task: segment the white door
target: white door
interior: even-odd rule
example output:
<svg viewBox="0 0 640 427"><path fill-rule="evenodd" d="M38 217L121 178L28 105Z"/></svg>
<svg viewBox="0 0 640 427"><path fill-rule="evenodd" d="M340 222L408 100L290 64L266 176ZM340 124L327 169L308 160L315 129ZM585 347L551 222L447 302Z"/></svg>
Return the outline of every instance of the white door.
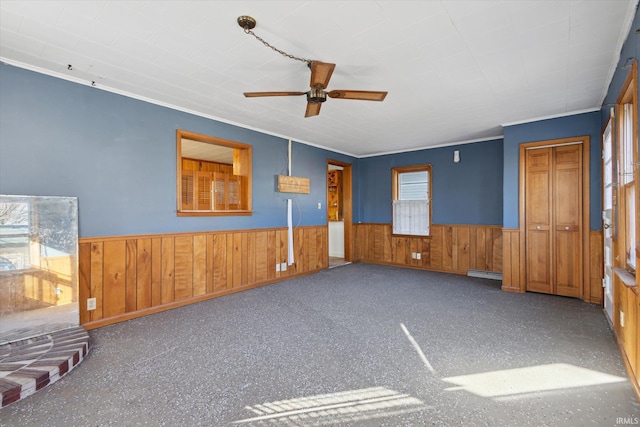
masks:
<svg viewBox="0 0 640 427"><path fill-rule="evenodd" d="M613 185L612 130L612 120L609 121L602 135L603 150L602 155L603 177L603 211L602 215L603 223L604 247L604 277L603 281L604 293L604 308L608 315L610 320L613 320L612 269L613 261L612 240L613 230L612 226L613 222L612 214L613 210Z"/></svg>

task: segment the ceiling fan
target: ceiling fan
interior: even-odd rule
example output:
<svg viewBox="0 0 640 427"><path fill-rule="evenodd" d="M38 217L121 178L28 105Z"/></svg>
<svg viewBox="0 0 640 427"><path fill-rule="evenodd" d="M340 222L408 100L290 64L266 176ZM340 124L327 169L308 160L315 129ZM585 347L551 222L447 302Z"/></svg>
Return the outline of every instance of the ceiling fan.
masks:
<svg viewBox="0 0 640 427"><path fill-rule="evenodd" d="M249 97L290 96L297 96L306 95L307 99L307 105L305 117L315 116L319 114L322 103L327 100L327 96L331 98L342 99L376 101L383 101L387 95L386 91L339 90L326 91L330 79L335 68L336 64L310 60L296 57L280 50L271 45L256 35L251 30L255 27L256 23L255 19L249 16L240 16L237 23L244 29L245 33L252 35L266 46L287 57L307 63L311 71L310 86L310 90L306 92L283 91L279 92L245 92L244 96Z"/></svg>
<svg viewBox="0 0 640 427"><path fill-rule="evenodd" d="M327 91L326 90L336 64L315 61L311 61L309 65L311 69L310 90L306 92L245 92L244 96L249 97L286 96L296 96L307 95L307 105L305 117L311 117L319 114L322 103L327 100L327 96L331 98L342 99L378 101L383 101L387 95L386 91L335 90Z"/></svg>

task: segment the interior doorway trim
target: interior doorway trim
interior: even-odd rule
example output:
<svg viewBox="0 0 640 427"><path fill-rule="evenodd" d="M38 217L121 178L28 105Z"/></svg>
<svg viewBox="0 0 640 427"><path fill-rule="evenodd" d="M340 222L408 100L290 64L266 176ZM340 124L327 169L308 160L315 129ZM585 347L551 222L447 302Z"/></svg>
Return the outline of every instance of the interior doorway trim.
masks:
<svg viewBox="0 0 640 427"><path fill-rule="evenodd" d="M328 159L325 171L328 170L329 165L339 166L343 168L343 173L342 177L343 181L343 209L344 231L344 262L351 262L353 257L353 238L352 227L353 223L352 218L353 201L352 192L352 164L332 159ZM327 254L329 249L327 248Z"/></svg>
<svg viewBox="0 0 640 427"><path fill-rule="evenodd" d="M583 194L582 201L583 218L582 229L583 258L582 295L582 300L589 301L590 293L590 227L590 136L578 136L576 137L540 141L521 144L519 152L519 223L520 245L520 277L524 279L520 282L520 292L526 292L526 285L527 281L526 274L526 234L525 201L526 194L525 189L525 154L527 150L552 146L561 146L582 143L582 190Z"/></svg>

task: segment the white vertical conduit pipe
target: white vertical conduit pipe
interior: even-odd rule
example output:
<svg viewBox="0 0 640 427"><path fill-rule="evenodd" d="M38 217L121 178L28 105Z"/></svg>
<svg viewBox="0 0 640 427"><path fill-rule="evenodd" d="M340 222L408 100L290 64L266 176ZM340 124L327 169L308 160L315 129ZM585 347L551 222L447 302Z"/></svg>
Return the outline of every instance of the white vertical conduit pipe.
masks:
<svg viewBox="0 0 640 427"><path fill-rule="evenodd" d="M292 142L290 138L288 141L288 172L289 176L292 176L292 160L291 156Z"/></svg>
<svg viewBox="0 0 640 427"><path fill-rule="evenodd" d="M288 235L287 233L288 241L288 259L287 263L290 267L290 265L294 264L294 243L293 238L292 215L292 200L290 197L287 201L287 213ZM288 141L288 170L289 176L292 176L292 158L291 154L292 142L290 138Z"/></svg>
<svg viewBox="0 0 640 427"><path fill-rule="evenodd" d="M294 264L294 245L293 238L292 215L292 199L287 199L287 211L288 233L288 266Z"/></svg>

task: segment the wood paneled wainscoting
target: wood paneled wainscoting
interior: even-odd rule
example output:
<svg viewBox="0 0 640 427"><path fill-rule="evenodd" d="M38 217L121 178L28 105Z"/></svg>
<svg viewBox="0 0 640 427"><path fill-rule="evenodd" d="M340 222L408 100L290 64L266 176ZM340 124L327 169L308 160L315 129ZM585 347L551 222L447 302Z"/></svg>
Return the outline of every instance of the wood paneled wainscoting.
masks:
<svg viewBox="0 0 640 427"><path fill-rule="evenodd" d="M391 224L381 224L362 223L354 224L355 244L355 261L394 265L437 271L466 274L469 269L502 273L503 249L502 230L500 226L468 225L432 225L430 237L412 236L393 236ZM420 259L411 257L413 253L420 254Z"/></svg>
<svg viewBox="0 0 640 427"><path fill-rule="evenodd" d="M638 286L639 279L619 268L615 268L613 276L613 316L612 323L614 334L633 387L639 400L640 400L640 294Z"/></svg>
<svg viewBox="0 0 640 427"><path fill-rule="evenodd" d="M503 230L503 248L504 254L502 278L503 278L502 287L502 291L515 292L525 292L525 282L524 277L525 273L524 264L521 264L520 255L520 246L521 238L519 229L509 229L505 228Z"/></svg>
<svg viewBox="0 0 640 427"><path fill-rule="evenodd" d="M502 290L512 292L526 292L524 256L522 252L522 236L519 229L510 229L504 228L503 233L504 258L503 267L503 281ZM584 283L582 299L587 303L602 304L603 255L603 235L601 231L591 230L589 236L589 268L589 278Z"/></svg>
<svg viewBox="0 0 640 427"><path fill-rule="evenodd" d="M276 264L287 263L288 245L286 228L224 231L86 238L79 239L79 283L80 323L87 329L99 327L275 282L328 268L328 233L326 225L298 227L294 229L294 263L284 271L276 271ZM87 298L96 298L96 310L87 311Z"/></svg>

